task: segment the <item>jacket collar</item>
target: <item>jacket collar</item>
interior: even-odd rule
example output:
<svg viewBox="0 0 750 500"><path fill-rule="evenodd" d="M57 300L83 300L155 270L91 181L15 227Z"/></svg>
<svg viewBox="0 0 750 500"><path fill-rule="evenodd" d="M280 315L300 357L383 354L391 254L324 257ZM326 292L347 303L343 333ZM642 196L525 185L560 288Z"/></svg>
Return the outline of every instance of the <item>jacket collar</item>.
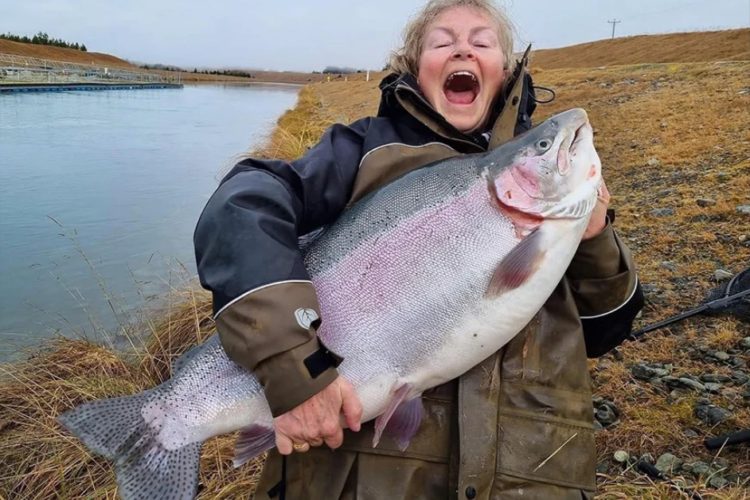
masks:
<svg viewBox="0 0 750 500"><path fill-rule="evenodd" d="M401 118L406 113L439 136L449 141L464 144L474 150L487 150L486 134L492 131L498 119L503 112L516 84L520 78L525 79L529 53L531 46L529 46L504 85L501 95L494 103L485 129L474 134L465 134L454 127L429 103L419 87L416 77L410 73L400 74L392 73L386 76L380 83L381 99L377 116L396 118ZM523 106L519 106L511 123L515 123L519 112L531 114L536 106L534 102L524 98Z"/></svg>
<svg viewBox="0 0 750 500"><path fill-rule="evenodd" d="M475 136L463 133L450 124L444 117L433 108L419 88L416 78L410 73L400 74L392 73L384 78L380 83L381 97L378 116L402 119L405 113L445 140L463 145L463 149L477 152L486 150L486 140L479 135Z"/></svg>

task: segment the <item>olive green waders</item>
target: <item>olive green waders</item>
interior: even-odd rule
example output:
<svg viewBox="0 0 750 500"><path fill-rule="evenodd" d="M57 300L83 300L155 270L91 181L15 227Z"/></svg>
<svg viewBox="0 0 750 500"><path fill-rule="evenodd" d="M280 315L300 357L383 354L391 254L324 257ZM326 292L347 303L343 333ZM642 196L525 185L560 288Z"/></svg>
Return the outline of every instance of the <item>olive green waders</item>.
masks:
<svg viewBox="0 0 750 500"><path fill-rule="evenodd" d="M520 498L558 499L590 497L595 489L595 456L591 391L582 332L569 288L565 279L532 322L500 352L492 356L459 379L429 391L423 397L425 416L422 426L406 451L402 453L395 442L385 436L376 450L372 448L373 424L365 424L360 433L346 432L343 446L335 451L322 447L287 457L285 484L287 500L310 499L345 499L372 500L464 498L491 499ZM277 486L282 476L282 459L274 449L270 454L256 492L256 499L279 498Z"/></svg>

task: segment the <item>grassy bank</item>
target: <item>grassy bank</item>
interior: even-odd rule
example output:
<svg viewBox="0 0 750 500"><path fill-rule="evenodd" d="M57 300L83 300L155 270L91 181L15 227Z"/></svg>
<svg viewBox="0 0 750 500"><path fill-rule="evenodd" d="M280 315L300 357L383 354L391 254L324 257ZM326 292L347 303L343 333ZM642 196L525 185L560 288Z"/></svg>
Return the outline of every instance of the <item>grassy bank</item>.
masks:
<svg viewBox="0 0 750 500"><path fill-rule="evenodd" d="M576 68L653 63L719 61L736 60L750 60L750 28L728 30L698 32L692 33L676 33L660 35L644 35L625 37L586 43L557 49L542 49L534 52L533 65L545 69Z"/></svg>
<svg viewBox="0 0 750 500"><path fill-rule="evenodd" d="M735 272L750 262L750 217L736 208L750 203L750 89L747 79L750 61L621 65L608 68L535 70L536 83L556 89L557 100L538 108L535 121L572 106L586 108L596 132L595 139L617 215L616 227L633 250L642 282L647 285L647 305L636 326L646 325L695 305L715 283L713 276L718 267ZM600 498L689 498L696 493L705 498L747 499L750 451L746 445L708 453L702 446L703 437L750 427L750 407L739 384L729 384L717 394L671 389L634 377L633 367L640 362L670 364L674 376L747 372L748 351L738 348L742 338L749 336L748 326L730 318L695 318L650 335L645 342L624 344L617 352L589 363L597 396L612 401L619 411L618 421L597 433ZM134 393L157 384L170 375L170 360L211 333L209 296L201 291L187 290L174 295L162 311L143 327L145 340L136 342L136 354L122 355L88 342L60 339L45 344L25 362L0 366L0 498L116 498L116 489L110 464L92 455L56 425L55 416L80 402ZM377 111L377 82L350 81L313 84L302 89L297 107L284 115L259 156L293 158L302 154L331 122L351 120ZM246 498L253 488L260 462L232 469L232 436L207 441L202 453L200 498ZM618 449L637 457L647 453L656 457L668 451L687 462L703 461L711 465L713 471L696 475L677 473L669 481L655 480L612 459ZM701 396L730 411L731 416L715 426L698 419L693 408ZM744 369L703 353L716 351L730 352ZM728 479L719 490L710 483L717 470Z"/></svg>

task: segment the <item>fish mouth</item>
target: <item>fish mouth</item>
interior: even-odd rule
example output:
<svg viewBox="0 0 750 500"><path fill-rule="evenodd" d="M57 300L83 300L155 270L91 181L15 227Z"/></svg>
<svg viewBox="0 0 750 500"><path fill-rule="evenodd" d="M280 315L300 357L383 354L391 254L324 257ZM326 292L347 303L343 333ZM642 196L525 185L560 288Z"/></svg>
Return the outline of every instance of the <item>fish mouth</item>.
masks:
<svg viewBox="0 0 750 500"><path fill-rule="evenodd" d="M586 142L593 142L593 131L589 122L585 121L576 128L573 133L565 137L558 152L557 165L558 170L561 175L567 175L572 168L572 163L577 154L579 148L584 147Z"/></svg>
<svg viewBox="0 0 750 500"><path fill-rule="evenodd" d="M557 155L557 167L559 174L565 176L571 171L573 158L576 156L578 150L587 141L593 142L593 131L586 115L575 116L573 123L568 124L567 129L560 143Z"/></svg>
<svg viewBox="0 0 750 500"><path fill-rule="evenodd" d="M573 134L573 138L568 149L572 154L576 152L577 147L587 138L593 137L593 131L590 124L587 120L577 128Z"/></svg>
<svg viewBox="0 0 750 500"><path fill-rule="evenodd" d="M480 92L481 86L479 79L476 74L468 70L461 70L450 73L447 77L443 85L443 92L447 101L452 104L457 105L469 105L473 104Z"/></svg>

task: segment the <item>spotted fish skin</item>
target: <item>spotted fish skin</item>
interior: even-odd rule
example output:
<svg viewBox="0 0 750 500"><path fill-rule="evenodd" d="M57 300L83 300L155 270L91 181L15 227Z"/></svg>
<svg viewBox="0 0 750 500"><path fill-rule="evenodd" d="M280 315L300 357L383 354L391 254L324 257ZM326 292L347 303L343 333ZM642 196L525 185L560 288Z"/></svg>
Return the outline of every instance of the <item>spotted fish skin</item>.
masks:
<svg viewBox="0 0 750 500"><path fill-rule="evenodd" d="M424 390L457 377L503 346L527 324L559 283L578 245L594 205L600 180L600 167L586 113L578 108L555 116L525 134L488 153L455 157L412 171L359 201L304 250L306 265L319 298L323 322L317 334L328 347L345 358L338 371L354 384L364 408L363 421L376 419L376 441L391 419L400 419L396 438L405 444L418 427L421 405L414 402ZM211 437L241 429L235 464L239 464L273 446L273 418L257 378L227 358L216 335L177 361L172 379L138 395L86 403L60 416L60 422L95 452L114 461L122 498L191 498L196 494L200 443Z"/></svg>

